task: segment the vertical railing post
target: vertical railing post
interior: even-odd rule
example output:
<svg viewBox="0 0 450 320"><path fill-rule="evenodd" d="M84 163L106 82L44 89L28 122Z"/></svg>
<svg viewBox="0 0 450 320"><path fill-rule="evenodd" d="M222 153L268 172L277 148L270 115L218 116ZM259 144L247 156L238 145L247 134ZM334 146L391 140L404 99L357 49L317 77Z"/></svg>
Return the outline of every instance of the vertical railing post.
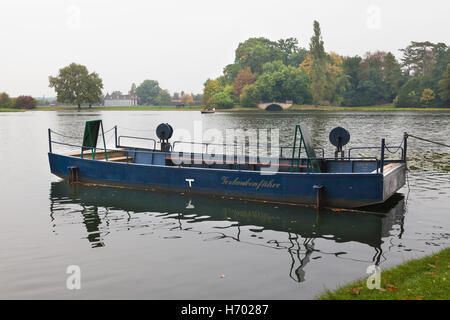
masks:
<svg viewBox="0 0 450 320"><path fill-rule="evenodd" d="M117 125L114 126L115 138L115 148L119 147L118 146L117 135Z"/></svg>
<svg viewBox="0 0 450 320"><path fill-rule="evenodd" d="M407 140L408 136L407 132L404 132L404 138L403 142L404 146L403 151L403 155L402 159L405 164L406 164L407 160Z"/></svg>
<svg viewBox="0 0 450 320"><path fill-rule="evenodd" d="M381 144L381 155L380 168L380 172L383 173L384 161L385 145L385 140L383 137Z"/></svg>
<svg viewBox="0 0 450 320"><path fill-rule="evenodd" d="M48 132L49 148L49 153L52 153L52 145L51 134L51 130L49 127Z"/></svg>

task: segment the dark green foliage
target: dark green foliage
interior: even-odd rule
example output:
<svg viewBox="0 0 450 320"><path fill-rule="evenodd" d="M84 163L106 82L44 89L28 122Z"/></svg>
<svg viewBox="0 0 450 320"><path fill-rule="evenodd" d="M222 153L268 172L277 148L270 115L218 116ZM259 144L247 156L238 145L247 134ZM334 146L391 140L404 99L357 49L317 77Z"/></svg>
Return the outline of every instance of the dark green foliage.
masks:
<svg viewBox="0 0 450 320"><path fill-rule="evenodd" d="M446 67L450 62L450 53L446 44L442 43L420 42L413 42L403 50L402 65L391 52L377 51L373 53L368 52L364 57L343 57L332 52L326 53L319 22L314 21L314 32L310 42L309 51L299 46L297 39L291 38L272 41L263 37L249 39L239 44L235 53L235 62L224 67L223 76L205 83L203 103L209 106L224 106L238 103L246 107L254 107L261 102L293 100L295 104L304 104L352 106L364 106L390 104L405 107L414 107L418 106L435 107L449 106L449 72ZM234 93L230 96L225 88L234 87ZM244 71L253 77L243 77Z"/></svg>
<svg viewBox="0 0 450 320"><path fill-rule="evenodd" d="M364 59L358 56L344 58L343 65L344 72L348 77L349 85L344 95L343 105L348 106L365 106L377 104L392 103L404 79L400 65L392 54L378 51L374 53L367 53Z"/></svg>
<svg viewBox="0 0 450 320"><path fill-rule="evenodd" d="M7 108L14 107L14 102L12 98L10 98L8 94L4 92L0 93L0 107Z"/></svg>
<svg viewBox="0 0 450 320"><path fill-rule="evenodd" d="M450 106L450 63L448 63L446 67L446 71L443 74L442 78L438 83L439 91L439 95L441 100L444 105L449 106Z"/></svg>
<svg viewBox="0 0 450 320"><path fill-rule="evenodd" d="M101 102L103 85L101 78L94 72L90 74L85 66L73 63L68 66L60 69L57 77L49 76L49 87L54 88L57 94L57 101L63 103L75 104L80 108L82 103L86 103L90 105Z"/></svg>
<svg viewBox="0 0 450 320"><path fill-rule="evenodd" d="M319 22L314 21L314 34L312 38L310 43L311 65L310 71L311 91L314 103L319 104L323 102L325 93L326 71L327 64L326 58L326 54L324 50L324 41L323 43Z"/></svg>
<svg viewBox="0 0 450 320"><path fill-rule="evenodd" d="M152 80L144 80L136 89L136 94L138 99L138 103L142 105L154 105L159 104L158 96L160 95L162 89L159 86L159 85L158 81Z"/></svg>
<svg viewBox="0 0 450 320"><path fill-rule="evenodd" d="M297 66L305 59L307 52L305 49L299 47L297 39L293 38L281 39L278 41L272 41L261 36L260 38L251 38L242 43L240 43L235 53L235 63L227 66L224 71L224 74L232 79L236 76L240 69L250 67L252 72L258 74L262 73L262 68L265 63L280 60L286 65Z"/></svg>
<svg viewBox="0 0 450 320"><path fill-rule="evenodd" d="M305 71L291 66L284 65L282 61L268 62L263 67L263 72L255 83L255 87L259 93L254 96L259 96L262 102L279 101L283 102L291 99L295 104L302 104L311 102L311 94L309 88L309 82L308 77Z"/></svg>
<svg viewBox="0 0 450 320"><path fill-rule="evenodd" d="M395 105L398 107L421 107L425 106L420 100L424 90L428 88L436 92L435 84L431 76L414 77L408 80L401 88L395 101ZM436 99L432 102L430 106L437 106L441 105L440 100L437 96Z"/></svg>
<svg viewBox="0 0 450 320"><path fill-rule="evenodd" d="M35 108L36 104L36 100L34 99L30 96L20 96L16 98L15 102L15 106L16 108L27 109L31 109Z"/></svg>

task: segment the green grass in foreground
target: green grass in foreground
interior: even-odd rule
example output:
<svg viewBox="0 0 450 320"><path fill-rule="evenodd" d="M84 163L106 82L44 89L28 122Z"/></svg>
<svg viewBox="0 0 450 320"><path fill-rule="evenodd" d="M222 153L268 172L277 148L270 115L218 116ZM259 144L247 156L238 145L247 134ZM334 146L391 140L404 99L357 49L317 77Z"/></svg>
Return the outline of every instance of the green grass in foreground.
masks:
<svg viewBox="0 0 450 320"><path fill-rule="evenodd" d="M348 285L343 286L334 291L328 291L319 296L318 299L325 300L434 300L441 299L446 300L450 299L449 273L450 269L450 247L439 252L421 259L413 260L408 261L396 267L381 272L381 288L372 290L368 289L366 284L367 278L356 281Z"/></svg>

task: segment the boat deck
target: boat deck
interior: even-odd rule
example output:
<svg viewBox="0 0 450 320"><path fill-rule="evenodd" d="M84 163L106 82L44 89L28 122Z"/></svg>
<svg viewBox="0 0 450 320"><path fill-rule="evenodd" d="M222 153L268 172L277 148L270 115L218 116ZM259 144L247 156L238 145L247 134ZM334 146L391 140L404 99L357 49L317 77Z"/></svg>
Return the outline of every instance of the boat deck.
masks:
<svg viewBox="0 0 450 320"><path fill-rule="evenodd" d="M239 156L229 157L221 155L214 157L207 155L195 153L186 153L180 156L175 156L170 152L164 152L156 150L133 148L124 148L120 150L111 150L106 153L102 150L98 150L95 154L94 160L104 161L156 165L174 166L181 167L194 167L205 168L258 171L262 168L267 168L272 164L277 167L277 171L282 172L287 172L310 173L311 169L310 164L307 158L296 159L290 158L264 158L259 161L252 157L246 156ZM380 170L378 161L374 159L317 159L317 163L322 173L378 173ZM402 165L402 161L388 161L387 159L383 167L383 173L386 174ZM83 151L83 159L93 159L92 151ZM68 154L73 157L81 158L81 153Z"/></svg>

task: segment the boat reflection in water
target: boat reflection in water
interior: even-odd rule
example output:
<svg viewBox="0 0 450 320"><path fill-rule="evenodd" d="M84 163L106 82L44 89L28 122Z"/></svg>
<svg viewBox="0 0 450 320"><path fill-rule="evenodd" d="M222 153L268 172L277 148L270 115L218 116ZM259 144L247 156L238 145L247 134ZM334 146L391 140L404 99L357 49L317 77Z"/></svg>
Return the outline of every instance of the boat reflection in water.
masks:
<svg viewBox="0 0 450 320"><path fill-rule="evenodd" d="M106 246L108 234L112 231L148 228L152 230L160 229L196 232L200 234L214 234L214 239L227 239L284 250L291 256L290 277L294 280L300 282L304 280L304 268L314 251L318 251L322 254L328 254L315 248L314 240L320 238L340 243L347 242L359 242L374 248L374 255L371 262L378 265L382 257L381 246L384 238L389 236L395 225L401 227L395 236L402 237L405 201L401 194L397 194L381 207L365 208L366 213L345 210L337 211L320 210L296 205L274 204L234 200L210 197L204 197L170 193L162 193L140 190L123 189L70 184L65 181L51 183L50 202L51 217L55 233L66 223L70 223L81 218L87 232L87 238L93 248ZM257 235L264 230L276 231L276 239L265 239ZM346 252L336 252L331 254L338 256ZM121 224L116 224L119 219Z"/></svg>

